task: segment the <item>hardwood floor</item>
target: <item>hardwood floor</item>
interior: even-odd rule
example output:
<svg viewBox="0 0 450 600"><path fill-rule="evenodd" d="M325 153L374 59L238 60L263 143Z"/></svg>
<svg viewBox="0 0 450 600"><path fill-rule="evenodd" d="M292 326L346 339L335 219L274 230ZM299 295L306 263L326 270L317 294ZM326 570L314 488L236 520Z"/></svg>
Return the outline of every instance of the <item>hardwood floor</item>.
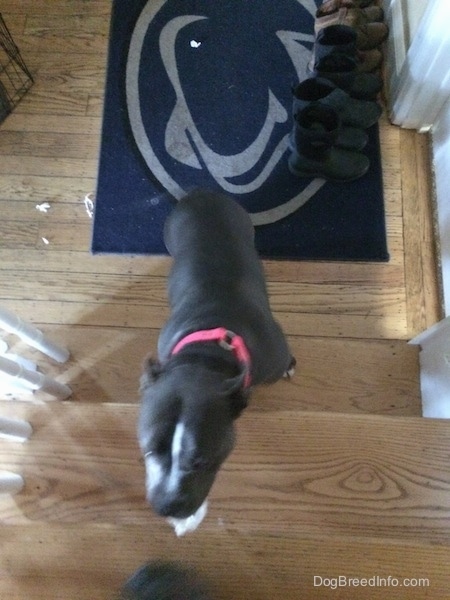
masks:
<svg viewBox="0 0 450 600"><path fill-rule="evenodd" d="M85 210L84 197L95 190L110 5L106 0L2 0L1 12L36 82L15 111L0 126L0 303L71 349L71 360L62 367L6 335L12 350L35 360L46 373L72 386L73 397L63 404L37 393L32 403L21 393L1 399L0 415L27 418L35 430L30 442L20 445L0 439L0 468L23 472L27 486L17 497L0 497L0 597L21 600L110 599L131 571L150 558L167 557L191 564L210 582L214 599L257 600L323 598L448 598L450 546L450 475L447 467L450 445L447 423L421 419L418 348L406 342L442 317L435 261L427 136L393 127L383 117L380 128L390 262L386 263L265 262L272 307L286 332L299 364L295 378L258 391L238 425L238 444L212 491L209 514L198 531L181 540L144 505L143 470L134 436L138 381L143 357L155 347L158 330L167 314L165 283L169 258L89 255L92 221ZM314 586L314 576L339 577L429 578L429 587L375 586L334 590L329 586ZM49 212L38 212L36 204L49 202Z"/></svg>

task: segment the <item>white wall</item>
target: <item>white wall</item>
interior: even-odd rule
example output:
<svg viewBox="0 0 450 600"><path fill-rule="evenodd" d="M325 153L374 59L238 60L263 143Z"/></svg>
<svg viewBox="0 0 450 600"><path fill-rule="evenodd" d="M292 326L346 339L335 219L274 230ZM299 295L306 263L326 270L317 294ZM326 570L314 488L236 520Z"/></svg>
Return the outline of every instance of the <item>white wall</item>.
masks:
<svg viewBox="0 0 450 600"><path fill-rule="evenodd" d="M390 28L390 34L387 41L387 52L388 58L387 65L387 82L389 87L394 77L398 76L406 58L406 54L425 10L429 0L383 0L383 5L385 12L387 22Z"/></svg>
<svg viewBox="0 0 450 600"><path fill-rule="evenodd" d="M389 116L392 122L402 127L411 128L427 132L437 120L438 115L450 95L450 4L449 0L428 0L423 13L417 7L409 13L405 7L405 0L385 0L388 6L387 17L390 28L390 34L387 46L386 77ZM411 24L413 36L409 30Z"/></svg>
<svg viewBox="0 0 450 600"><path fill-rule="evenodd" d="M397 0L402 3L405 16L406 25L405 38L406 45L409 46L413 38L429 0Z"/></svg>

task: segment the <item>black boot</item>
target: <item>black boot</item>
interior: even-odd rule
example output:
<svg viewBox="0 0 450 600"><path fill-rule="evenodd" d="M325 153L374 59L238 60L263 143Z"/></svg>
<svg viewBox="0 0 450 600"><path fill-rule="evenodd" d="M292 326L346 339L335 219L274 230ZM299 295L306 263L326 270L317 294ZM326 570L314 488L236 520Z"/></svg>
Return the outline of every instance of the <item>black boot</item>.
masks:
<svg viewBox="0 0 450 600"><path fill-rule="evenodd" d="M327 79L316 77L311 77L303 81L293 89L293 113L296 114L299 110L304 108L311 102L315 101L332 107L340 116L343 126L348 126L355 128L367 129L376 123L382 114L382 109L376 102L356 99L352 98L344 91Z"/></svg>
<svg viewBox="0 0 450 600"><path fill-rule="evenodd" d="M311 61L308 64L308 69L313 72L315 63L330 54L334 54L339 53L348 56L356 61L356 72L369 73L379 68L382 61L382 53L377 48L369 51L360 51L357 47L357 35L354 29L348 25L338 24L334 24L318 30L316 34Z"/></svg>
<svg viewBox="0 0 450 600"><path fill-rule="evenodd" d="M294 138L295 148L288 160L289 170L295 175L301 177L319 177L335 181L350 181L358 178L366 173L370 165L369 158L357 152L341 149L335 146L341 126L339 116L333 108L319 103L311 103L294 116Z"/></svg>
<svg viewBox="0 0 450 600"><path fill-rule="evenodd" d="M312 72L316 75L330 80L353 97L359 99L374 100L382 87L382 80L377 74L358 72L358 56L354 42L355 35L351 27L343 25L333 25L318 31L314 45L314 54L312 68Z"/></svg>
<svg viewBox="0 0 450 600"><path fill-rule="evenodd" d="M336 57L332 61L325 59L318 64L313 73L317 76L325 78L330 80L337 86L348 93L352 97L358 99L374 101L382 88L382 79L373 73L358 73L356 70L357 65L355 60L349 57L342 55L337 61L338 55Z"/></svg>

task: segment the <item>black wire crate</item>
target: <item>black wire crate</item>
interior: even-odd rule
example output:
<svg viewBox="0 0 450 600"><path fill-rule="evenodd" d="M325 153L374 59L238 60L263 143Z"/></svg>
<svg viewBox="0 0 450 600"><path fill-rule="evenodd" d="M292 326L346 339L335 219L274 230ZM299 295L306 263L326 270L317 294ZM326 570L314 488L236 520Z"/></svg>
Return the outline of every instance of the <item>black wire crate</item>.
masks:
<svg viewBox="0 0 450 600"><path fill-rule="evenodd" d="M18 103L29 89L33 83L33 77L23 61L18 48L15 44L3 18L0 12L0 123L10 114Z"/></svg>

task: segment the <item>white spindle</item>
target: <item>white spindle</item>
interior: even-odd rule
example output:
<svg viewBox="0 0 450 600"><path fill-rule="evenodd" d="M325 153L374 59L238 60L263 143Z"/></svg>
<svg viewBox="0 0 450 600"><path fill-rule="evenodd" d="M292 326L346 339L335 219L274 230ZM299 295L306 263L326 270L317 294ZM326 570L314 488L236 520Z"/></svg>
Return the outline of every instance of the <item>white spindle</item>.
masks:
<svg viewBox="0 0 450 600"><path fill-rule="evenodd" d="M67 361L70 355L68 350L58 345L47 339L41 331L35 327L27 323L3 307L0 307L0 327L5 330L16 335L29 345L37 349L58 362L63 363Z"/></svg>
<svg viewBox="0 0 450 600"><path fill-rule="evenodd" d="M38 390L43 391L62 400L68 398L72 392L70 387L55 380L41 373L27 369L4 356L0 356L0 372L11 378L12 381L16 380L31 390Z"/></svg>

